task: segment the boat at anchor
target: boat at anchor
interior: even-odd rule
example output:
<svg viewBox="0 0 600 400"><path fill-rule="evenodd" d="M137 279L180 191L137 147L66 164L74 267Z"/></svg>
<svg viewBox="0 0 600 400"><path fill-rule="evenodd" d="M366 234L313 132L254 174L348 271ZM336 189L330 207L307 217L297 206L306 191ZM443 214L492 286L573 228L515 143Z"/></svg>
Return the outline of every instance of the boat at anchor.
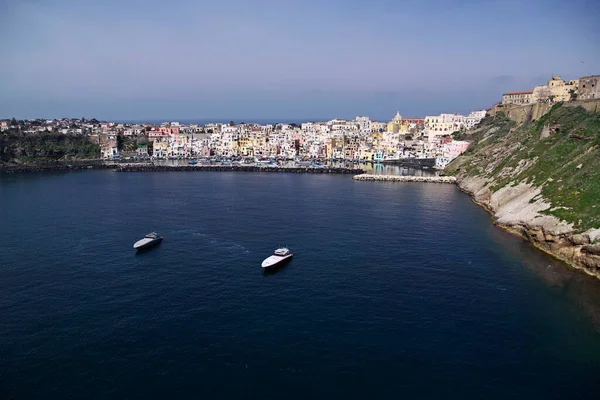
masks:
<svg viewBox="0 0 600 400"><path fill-rule="evenodd" d="M270 268L278 266L290 260L293 256L293 255L288 248L277 248L272 255L265 259L262 263L262 268Z"/></svg>
<svg viewBox="0 0 600 400"><path fill-rule="evenodd" d="M163 237L158 235L155 231L151 233L147 234L144 238L136 242L132 247L136 250L141 250L149 248L154 246L160 243L163 239Z"/></svg>

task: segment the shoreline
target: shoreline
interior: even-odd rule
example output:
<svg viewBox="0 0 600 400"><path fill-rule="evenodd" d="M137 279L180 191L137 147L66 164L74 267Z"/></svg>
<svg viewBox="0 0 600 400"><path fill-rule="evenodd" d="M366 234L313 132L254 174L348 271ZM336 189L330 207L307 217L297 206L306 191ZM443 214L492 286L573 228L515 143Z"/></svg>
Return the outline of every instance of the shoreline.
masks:
<svg viewBox="0 0 600 400"><path fill-rule="evenodd" d="M543 227L535 228L529 226L525 224L505 224L497 222L496 217L496 212L484 201L480 201L475 198L475 194L470 191L461 185L461 181L457 180L456 185L459 190L467 195L471 198L472 202L484 209L491 217L493 225L512 235L517 237L530 244L536 249L545 253L557 260L563 262L571 268L585 273L600 280L600 256L588 253L582 250L585 245L576 241L572 232L565 234L557 235L553 235L548 232L544 231Z"/></svg>

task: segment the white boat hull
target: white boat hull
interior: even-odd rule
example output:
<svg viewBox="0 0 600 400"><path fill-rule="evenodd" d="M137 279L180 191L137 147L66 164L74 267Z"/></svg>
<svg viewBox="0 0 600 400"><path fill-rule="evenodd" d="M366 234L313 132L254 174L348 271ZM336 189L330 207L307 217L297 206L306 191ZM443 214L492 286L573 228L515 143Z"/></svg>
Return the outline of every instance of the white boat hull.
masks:
<svg viewBox="0 0 600 400"><path fill-rule="evenodd" d="M161 242L163 238L161 237L159 238L154 239L148 238L144 238L136 242L133 246L134 249L137 250L145 249L153 246L156 245Z"/></svg>
<svg viewBox="0 0 600 400"><path fill-rule="evenodd" d="M293 257L293 254L289 254L284 256L272 255L266 259L262 262L262 268L269 268L278 266L288 261Z"/></svg>

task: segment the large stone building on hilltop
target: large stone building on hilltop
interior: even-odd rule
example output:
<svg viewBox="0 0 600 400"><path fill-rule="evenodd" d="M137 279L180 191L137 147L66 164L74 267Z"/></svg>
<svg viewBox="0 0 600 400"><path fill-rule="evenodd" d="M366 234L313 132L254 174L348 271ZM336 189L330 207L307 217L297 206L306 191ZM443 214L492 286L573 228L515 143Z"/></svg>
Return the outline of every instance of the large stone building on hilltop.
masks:
<svg viewBox="0 0 600 400"><path fill-rule="evenodd" d="M579 80L571 80L567 82L563 80L560 76L553 76L546 85L539 85L534 88L531 100L532 103L541 102L560 102L569 101L575 99L578 91Z"/></svg>
<svg viewBox="0 0 600 400"><path fill-rule="evenodd" d="M600 99L600 75L596 75L590 76L583 77L579 79L578 90L578 99L583 100L596 99Z"/></svg>

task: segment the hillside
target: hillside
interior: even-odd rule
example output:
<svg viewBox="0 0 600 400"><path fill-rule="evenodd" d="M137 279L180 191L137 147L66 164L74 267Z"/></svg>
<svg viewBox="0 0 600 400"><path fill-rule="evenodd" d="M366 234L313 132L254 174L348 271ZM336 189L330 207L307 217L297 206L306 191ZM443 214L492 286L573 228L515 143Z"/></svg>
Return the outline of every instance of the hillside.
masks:
<svg viewBox="0 0 600 400"><path fill-rule="evenodd" d="M557 104L537 121L517 124L501 113L485 118L472 136L472 143L468 151L454 161L446 168L445 174L457 175L459 186L493 214L497 224L529 240L538 247L600 278L600 113L587 111L583 108Z"/></svg>
<svg viewBox="0 0 600 400"><path fill-rule="evenodd" d="M0 134L0 163L19 163L52 161L76 159L86 159L97 158L99 154L99 146L89 141L86 136L78 135L68 135L57 133L47 133L25 134L18 132L4 132Z"/></svg>

